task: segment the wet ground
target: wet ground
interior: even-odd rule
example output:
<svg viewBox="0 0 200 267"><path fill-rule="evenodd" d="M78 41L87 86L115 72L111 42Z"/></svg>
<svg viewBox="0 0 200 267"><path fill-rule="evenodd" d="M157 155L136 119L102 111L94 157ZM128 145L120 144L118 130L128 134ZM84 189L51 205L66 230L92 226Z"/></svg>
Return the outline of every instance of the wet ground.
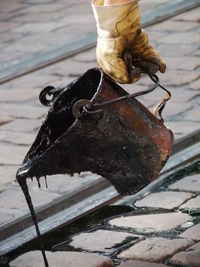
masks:
<svg viewBox="0 0 200 267"><path fill-rule="evenodd" d="M6 234L5 228L29 213L26 204L18 186L15 181L15 173L34 139L39 126L47 109L41 106L38 99L39 93L46 83L68 83L88 69L96 66L95 47L68 59L3 84L0 87L0 185L0 227L1 233ZM40 4L32 1L19 1L11 5L6 1L1 1L0 6L1 36L1 66L8 74L12 63L16 65L25 59L27 60L37 56L41 57L44 51L48 51L50 43L52 49L66 45L76 38L75 28L79 28L81 36L95 30L92 13L88 1L82 1L81 5L73 4L69 5L60 0L56 7L55 1L44 1ZM161 81L172 93L172 100L166 107L164 114L165 122L174 132L176 141L199 129L199 94L200 90L199 69L199 7L153 26L146 28L151 41L164 57L168 67L166 75L160 75ZM163 200L168 196L167 201L155 210L140 208L148 204L144 201L136 208L125 207L126 211L134 212L134 216L138 211L147 212L149 216L157 212L162 213L161 207L169 217L161 216L155 217L155 221L161 222L162 226L155 225L154 233L159 232L156 236L168 238L178 236L181 225L192 230L184 235L182 243L168 243L172 250L167 256L158 251L154 244L154 240L150 240L151 244L140 241L140 246L121 254L119 261L134 259L150 262L165 262L178 252L184 251L173 257L171 265L178 264L178 265L199 266L198 263L192 263L191 258L195 259L199 256L198 244L199 236L198 215L195 210L198 206L199 184L199 174L192 178L188 172L189 178L182 180L183 186L179 185L169 189L177 194L168 195L156 195L152 205ZM101 178L90 173L83 173L72 178L68 176L54 176L48 179L48 190L45 186L45 182L42 182L42 189L38 189L36 182L29 182L30 191L33 198L35 207L40 208L53 203L58 199L81 187ZM93 238L83 236L84 240L92 240L92 247L80 247L81 242L78 238L73 247L82 251L90 251L89 257L93 258L93 252L105 250L123 242L128 237L122 235L120 240L112 236L112 244L106 244L106 239L108 232L100 232L100 237L94 233ZM143 234L146 230L137 229L139 223L131 220L129 225L126 221L114 221L110 224L106 223L105 230L108 225L109 231L114 227L124 233ZM159 101L161 94L159 90L140 99L147 107L151 108ZM135 85L128 85L123 87L130 93L148 88L149 82L145 77ZM103 210L103 219L107 219L112 215L121 214L124 207L111 207ZM54 245L64 240L72 234L80 232L78 227L74 226L74 232L57 232L59 238L49 244ZM154 8L159 4L171 1L141 1L145 12ZM151 229L154 225L146 225L146 221L152 221L150 217L142 217L139 224L142 229ZM145 257L148 246L156 249L156 254L161 253L160 259L153 256ZM72 23L72 15L68 26L69 19L65 17L67 12L71 14L79 12L79 20ZM185 213L188 207L180 208L186 202L195 213ZM105 241L101 248L95 246L95 239L99 242L100 238ZM194 256L184 256L192 253L190 248L195 241L196 246L193 250ZM74 254L67 254L65 260L77 258ZM165 207L172 199L177 206ZM127 244L132 245L135 241L131 237ZM34 256L29 255L33 265L40 265L34 263ZM64 26L57 25L59 16ZM98 217L92 228L101 221ZM88 259L84 258L83 262L87 267ZM133 261L130 266L140 266ZM150 231L147 235L147 237L154 236ZM16 261L12 266L21 266ZM194 184L196 188L189 188L190 184ZM36 12L38 4L41 10ZM197 224L197 228L193 228L193 223ZM164 235L160 233L164 226ZM190 258L188 262L181 259ZM40 253L36 258L40 261ZM113 256L114 261L119 257ZM119 252L118 249L109 249ZM38 23L43 26L38 28ZM106 212L112 212L107 216ZM35 244L33 248L39 248ZM45 17L48 23L44 22ZM149 204L152 201L147 199ZM178 233L172 236L171 233ZM192 220L197 217L197 221Z"/></svg>
<svg viewBox="0 0 200 267"><path fill-rule="evenodd" d="M180 263L178 266L196 266L196 259L200 260L199 242L200 213L199 196L200 190L199 186L200 180L200 162L197 160L180 168L172 174L166 177L159 185L155 185L148 194L133 202L130 200L128 204L124 205L123 204L104 207L79 220L75 223L65 226L51 233L44 235L45 250L52 251L56 254L59 251L66 252L95 254L105 256L110 258L116 266L120 265L130 259L143 260L156 263L151 266L157 266L156 262L176 267L178 258ZM38 240L30 242L21 248L10 254L10 258L17 256L22 253L21 259L20 257L13 261L10 266L20 266L18 262L25 260L26 255L32 256L31 251L41 249ZM190 256L179 259L179 251ZM195 249L195 258L193 258L193 247L198 247ZM152 252L148 253L150 245ZM66 263L69 261L70 257L66 259ZM138 265L131 263L133 267ZM162 245L157 246L157 242ZM144 243L149 243L147 247ZM34 266L33 262L30 266ZM26 252L30 254L23 254ZM161 199L159 203L158 199Z"/></svg>

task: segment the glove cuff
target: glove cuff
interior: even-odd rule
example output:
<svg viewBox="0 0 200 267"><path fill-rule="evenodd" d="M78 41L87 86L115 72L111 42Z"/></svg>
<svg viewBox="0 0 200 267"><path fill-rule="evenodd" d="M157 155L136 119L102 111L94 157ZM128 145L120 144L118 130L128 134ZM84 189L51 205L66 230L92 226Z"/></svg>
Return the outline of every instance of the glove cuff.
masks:
<svg viewBox="0 0 200 267"><path fill-rule="evenodd" d="M100 0L93 0L92 3L92 7L97 24L97 31L99 36L104 37L108 37L113 38L118 37L127 33L131 33L131 32L136 30L140 24L140 15L138 3L138 0L133 0L127 3L123 4L119 4L108 6L104 6L102 5L104 1Z"/></svg>

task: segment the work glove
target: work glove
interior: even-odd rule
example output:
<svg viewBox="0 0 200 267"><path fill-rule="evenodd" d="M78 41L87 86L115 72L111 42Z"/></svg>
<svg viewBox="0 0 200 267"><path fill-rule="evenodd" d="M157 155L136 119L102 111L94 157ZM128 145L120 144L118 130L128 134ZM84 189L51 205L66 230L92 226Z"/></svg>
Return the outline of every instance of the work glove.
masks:
<svg viewBox="0 0 200 267"><path fill-rule="evenodd" d="M108 6L103 6L103 0L93 0L92 6L97 25L98 38L97 43L97 63L102 70L115 81L121 83L135 83L140 77L142 72L146 72L152 75L159 70L160 72L165 73L166 66L159 53L157 53L149 42L147 33L141 28L138 0L131 1L127 3Z"/></svg>

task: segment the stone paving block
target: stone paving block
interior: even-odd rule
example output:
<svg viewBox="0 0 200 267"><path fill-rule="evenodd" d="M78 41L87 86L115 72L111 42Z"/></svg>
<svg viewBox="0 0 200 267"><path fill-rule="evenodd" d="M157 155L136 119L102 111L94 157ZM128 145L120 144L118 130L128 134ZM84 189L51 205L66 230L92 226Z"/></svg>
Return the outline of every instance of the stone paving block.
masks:
<svg viewBox="0 0 200 267"><path fill-rule="evenodd" d="M3 102L19 102L28 101L35 98L38 98L38 95L36 91L35 90L31 90L24 88L18 88L16 89L9 90L7 89L0 89L0 101Z"/></svg>
<svg viewBox="0 0 200 267"><path fill-rule="evenodd" d="M55 80L47 84L50 84L51 86L58 87L64 87L70 83L74 80L74 78L66 76L63 76L63 74L59 72L63 70L61 69L64 69L64 66L58 63L57 67L56 68L53 64L52 67L49 67L48 70L43 69L43 73L45 74L47 72L51 74L52 75L54 75L60 77ZM38 97L41 90L41 89L36 88L38 89L34 89L34 90L38 90Z"/></svg>
<svg viewBox="0 0 200 267"><path fill-rule="evenodd" d="M187 135L199 129L199 125L198 124L194 122L187 121L181 120L183 121L165 121L165 125L171 129L175 136L175 139L177 139Z"/></svg>
<svg viewBox="0 0 200 267"><path fill-rule="evenodd" d="M174 70L167 70L164 75L160 75L159 77L160 79L160 83L171 88L182 86L183 86L189 83L198 79L199 77L199 73L196 71ZM149 78L148 76L145 76L141 79L140 79L138 83L141 85L146 85L144 86L151 85L152 85L152 83ZM172 95L173 97L173 93L172 91Z"/></svg>
<svg viewBox="0 0 200 267"><path fill-rule="evenodd" d="M90 21L87 23L83 23L81 27L80 28L80 24L71 24L70 27L70 34L79 32L80 35L79 36L81 37L86 36L90 31L90 33L95 32L96 32L96 29L95 22L92 21L91 23ZM63 29L61 28L59 29L57 30L59 31ZM78 39L80 40L82 38Z"/></svg>
<svg viewBox="0 0 200 267"><path fill-rule="evenodd" d="M21 26L17 27L14 29L12 30L15 32L20 32L25 34L36 33L44 33L53 31L59 28L66 27L66 24L62 23L54 22L47 23L43 22L44 23L40 23L40 27L38 27L38 23L27 23Z"/></svg>
<svg viewBox="0 0 200 267"><path fill-rule="evenodd" d="M5 89L18 89L25 88L31 90L36 88L42 90L44 86L48 85L49 84L58 80L58 78L50 74L45 72L44 69L33 72L34 73L28 74L18 78L6 83L1 85L0 88ZM22 57L21 51L17 53ZM34 42L36 40L32 38ZM39 98L38 101L39 103Z"/></svg>
<svg viewBox="0 0 200 267"><path fill-rule="evenodd" d="M16 119L8 123L1 126L0 129L3 130L7 131L22 132L32 132L38 130L42 123L42 119Z"/></svg>
<svg viewBox="0 0 200 267"><path fill-rule="evenodd" d="M200 196L198 196L196 197L191 199L184 204L179 207L180 209L184 209L191 210L200 209Z"/></svg>
<svg viewBox="0 0 200 267"><path fill-rule="evenodd" d="M0 22L0 33L7 32L14 29L22 24L19 23L17 23L15 22L16 23L5 22Z"/></svg>
<svg viewBox="0 0 200 267"><path fill-rule="evenodd" d="M186 113L184 115L184 119L190 121L200 121L200 112L197 108L197 111L196 109L192 109L190 110Z"/></svg>
<svg viewBox="0 0 200 267"><path fill-rule="evenodd" d="M187 266L198 267L200 266L200 243L198 243L190 247L185 251L180 252L176 254L171 258L169 262L172 264L183 266Z"/></svg>
<svg viewBox="0 0 200 267"><path fill-rule="evenodd" d="M135 202L134 205L137 207L145 207L160 208L172 210L178 207L184 202L192 197L192 194L188 193L180 192L157 192L159 193L154 193L147 196L142 199Z"/></svg>
<svg viewBox="0 0 200 267"><path fill-rule="evenodd" d="M27 21L31 23L45 22L49 22L50 21L60 19L58 18L62 17L62 13L61 15L60 12L55 13L54 11L53 16L50 17L48 13L36 13L22 14L19 16L15 16L12 20L12 21L26 23Z"/></svg>
<svg viewBox="0 0 200 267"><path fill-rule="evenodd" d="M80 266L85 267L114 267L113 263L108 257L95 255L96 254L92 254L77 252L68 252L62 251L64 252L46 252L47 258L48 258L49 266L54 267L76 267ZM34 251L23 254L19 257L10 263L10 267L43 267L44 265L42 255L40 251Z"/></svg>
<svg viewBox="0 0 200 267"><path fill-rule="evenodd" d="M158 24L151 26L151 30L155 31L159 31L176 32L182 32L189 31L195 28L198 28L199 24L199 23L191 21L179 21L175 20L171 19L173 20L167 20Z"/></svg>
<svg viewBox="0 0 200 267"><path fill-rule="evenodd" d="M79 62L95 62L96 65L96 48L92 49L91 49L88 51L83 52L78 54L73 57L73 60Z"/></svg>
<svg viewBox="0 0 200 267"><path fill-rule="evenodd" d="M142 85L138 83L133 83L135 84L124 84L122 85L123 89L127 91L130 94L132 94L139 91L142 91L146 90L146 85ZM159 100L160 94L159 89L158 91L153 92L153 97L150 93L149 96L149 100L154 100L155 104L158 98ZM145 99L145 95L143 96L141 96L137 98L140 102L143 99ZM142 76L140 81L141 81L145 78L143 77ZM150 80L149 82L149 86L151 84ZM156 101L155 99L156 97Z"/></svg>
<svg viewBox="0 0 200 267"><path fill-rule="evenodd" d="M3 9L6 14L7 15L9 16L8 12L9 13L13 13L19 10L24 10L22 9L26 7L29 5L27 5L23 3L23 4L18 1L16 1L10 5L6 4L6 2L2 1L1 2L1 8L3 8Z"/></svg>
<svg viewBox="0 0 200 267"><path fill-rule="evenodd" d="M0 212L0 225L1 225L7 222L8 221L9 221L14 217L9 214L7 214Z"/></svg>
<svg viewBox="0 0 200 267"><path fill-rule="evenodd" d="M194 43L195 44L200 42L200 33L192 31L191 32L175 33L173 32L167 36L161 39L160 42L170 44L177 44L181 43L188 44Z"/></svg>
<svg viewBox="0 0 200 267"><path fill-rule="evenodd" d="M189 89L188 88L186 84L185 86L178 88L174 89L173 87L171 88L167 88L171 91L172 95L171 100L173 102L179 103L180 102L186 102L194 100L197 96L198 99L199 95L198 91L193 91Z"/></svg>
<svg viewBox="0 0 200 267"><path fill-rule="evenodd" d="M179 57L175 56L167 57L165 55L165 62L170 70L186 70L190 71L194 70L200 65L198 57L190 56L185 56Z"/></svg>
<svg viewBox="0 0 200 267"><path fill-rule="evenodd" d="M63 43L62 44L61 47L64 47L64 45L70 42L71 43L77 41L77 35L74 34L76 33L68 33L66 36L66 28L59 28L54 30L54 34L51 33L53 32L44 32L43 35L43 39L41 44L47 46L46 50L40 49L38 46L38 49L37 54L39 50L42 55L45 51L45 53L49 51L56 50L58 49L58 40ZM38 42L38 38L39 39L41 34L37 32L31 35L31 37L27 36L25 36L19 40L22 42L24 42L31 45L31 42ZM55 65L59 64L59 62L58 61ZM41 69L42 72L45 69ZM57 39L57 44L56 42ZM67 58L66 61L68 60ZM49 47L48 45L49 43Z"/></svg>
<svg viewBox="0 0 200 267"><path fill-rule="evenodd" d="M189 84L189 87L190 89L200 91L200 79L197 79L197 80Z"/></svg>
<svg viewBox="0 0 200 267"><path fill-rule="evenodd" d="M28 147L24 146L11 145L11 144L0 143L0 152L1 150L0 157L0 164L13 165L21 165L22 162L24 158L28 151Z"/></svg>
<svg viewBox="0 0 200 267"><path fill-rule="evenodd" d="M13 144L22 145L31 145L33 142L35 138L35 134L27 133L22 133L10 131L0 131L0 141L4 142L8 142Z"/></svg>
<svg viewBox="0 0 200 267"><path fill-rule="evenodd" d="M29 210L24 196L20 188L18 186L17 190L16 188L12 189L9 189L5 191L0 194L0 208L3 208L11 210L16 210L27 211ZM38 207L46 204L51 202L55 198L59 197L59 194L45 191L41 190L37 189L39 190L31 190L30 193L33 203L34 207Z"/></svg>
<svg viewBox="0 0 200 267"><path fill-rule="evenodd" d="M10 122L13 120L11 117L7 116L1 116L0 121L0 126L1 126Z"/></svg>
<svg viewBox="0 0 200 267"><path fill-rule="evenodd" d="M63 17L60 21L63 21L61 22L68 26L72 24L74 25L75 24L81 25L83 26L85 24L89 24L87 23L94 25L96 24L95 21L94 15L92 13L92 12L87 14L83 14L80 16L74 16L72 13L72 15L67 17ZM95 31L95 26L94 29Z"/></svg>
<svg viewBox="0 0 200 267"><path fill-rule="evenodd" d="M192 175L185 177L178 181L172 184L168 187L170 190L174 190L183 191L189 192L200 193L200 174L196 174Z"/></svg>
<svg viewBox="0 0 200 267"><path fill-rule="evenodd" d="M170 44L170 45L162 43L158 43L157 48L158 52L159 50L161 54L165 56L170 56L170 57L175 55L178 56L182 56L186 55L189 56L194 55L196 54L192 54L198 49L198 45L192 44L183 44L185 43L177 44Z"/></svg>
<svg viewBox="0 0 200 267"><path fill-rule="evenodd" d="M167 70L165 74L165 75L160 76L160 79L161 83L167 86L171 85L172 86L179 86L188 84L193 81L197 80L199 78L199 74L198 71L194 71L176 70Z"/></svg>
<svg viewBox="0 0 200 267"><path fill-rule="evenodd" d="M48 46L49 43L48 51L49 50L50 52L53 48L54 50L58 49L58 43L56 42L58 39L64 44L75 42L77 41L77 35L75 35L75 32L71 32L66 35L65 30L66 32L65 28L59 28L54 31L54 35L50 32L45 33L46 38L45 39L43 43ZM44 52L46 51L41 51ZM63 45L62 46L63 48Z"/></svg>
<svg viewBox="0 0 200 267"><path fill-rule="evenodd" d="M141 233L147 233L158 232L167 231L173 229L182 224L192 219L192 217L187 214L185 214L178 212L173 212L169 213L151 214L145 215L127 216L115 218L110 220L109 223L113 226L121 227L126 228L131 228L135 230L136 232Z"/></svg>
<svg viewBox="0 0 200 267"><path fill-rule="evenodd" d="M171 102L180 106L181 105L177 103L181 103L183 102L184 104L190 101L192 101L199 98L199 92L197 91L188 89L187 86L182 86L175 89L174 90L173 86L168 86L168 89L172 94L170 101ZM164 95L163 91L159 90L157 90L152 93L151 94L142 96L137 98L139 101L144 100L146 101L147 105L151 103L155 103L153 104L155 105L160 102ZM133 89L135 93L135 91L144 90L146 86L142 85L138 86L128 85L130 86L125 85L127 86L123 86L124 89L128 88L128 92L133 92ZM168 108L168 104L167 102L166 108ZM141 83L143 82L141 78ZM177 124L179 122L178 120Z"/></svg>
<svg viewBox="0 0 200 267"><path fill-rule="evenodd" d="M151 80L150 80L148 76L144 75L145 76L142 76L140 80L136 83L132 84L128 84L122 85L123 88L130 93L134 93L138 91L143 91L147 89L147 86L152 86L153 84ZM158 102L160 102L164 95L164 92L158 88L151 93L152 94L144 95L136 98L140 100L138 101L145 100L148 104L148 102L158 104ZM168 89L170 90L169 86Z"/></svg>
<svg viewBox="0 0 200 267"><path fill-rule="evenodd" d="M90 2L86 1L80 1L82 2L75 1L77 2L73 5L71 5L66 9L68 10L68 14L75 14L79 15L87 13L85 14L87 14L92 12ZM62 0L60 0L60 4L62 2L66 3L66 1Z"/></svg>
<svg viewBox="0 0 200 267"><path fill-rule="evenodd" d="M193 55L196 56L200 57L200 49L196 49L198 50L194 51Z"/></svg>
<svg viewBox="0 0 200 267"><path fill-rule="evenodd" d="M13 183L15 180L16 173L17 169L17 167L13 166L0 166L0 185L5 185L9 183Z"/></svg>
<svg viewBox="0 0 200 267"><path fill-rule="evenodd" d="M190 246L194 243L192 240L184 239L169 239L160 237L158 238L150 238L140 242L134 245L126 250L122 252L118 255L119 258L141 260L155 262L159 262L166 259L171 256L177 252L181 250L183 250Z"/></svg>
<svg viewBox="0 0 200 267"><path fill-rule="evenodd" d="M7 221L4 223L6 224L12 222L13 222L17 219L28 214L31 214L28 211L24 210L15 209L3 208L0 207L0 213L5 214L9 216L11 216L11 218ZM3 222L1 226L0 224L0 228L3 224L4 226L4 224Z"/></svg>
<svg viewBox="0 0 200 267"><path fill-rule="evenodd" d="M66 4L54 3L52 3L48 5L44 3L45 4L41 3L40 5L30 5L30 7L28 7L24 9L23 8L23 12L27 14L28 13L46 13L50 14L49 13L65 9L70 5L66 2Z"/></svg>
<svg viewBox="0 0 200 267"><path fill-rule="evenodd" d="M46 109L42 106L39 108L34 106L28 105L23 105L11 103L1 103L1 114L6 115L8 115L14 118L18 118L22 119L26 118L30 119L34 119L41 118L44 114L46 111Z"/></svg>
<svg viewBox="0 0 200 267"><path fill-rule="evenodd" d="M186 266L195 267L199 267L200 265L200 252L180 252L178 253L172 257L172 258L169 262L172 264L180 266Z"/></svg>
<svg viewBox="0 0 200 267"><path fill-rule="evenodd" d="M185 114L191 107L191 103L184 102L180 103L176 102L176 103L171 101L170 103L170 101L166 104L166 108L162 111L164 112L162 113L164 118L166 118L167 119L165 120L174 119L174 116L178 116L182 114Z"/></svg>
<svg viewBox="0 0 200 267"><path fill-rule="evenodd" d="M167 0L162 0L164 1L158 0L155 0L151 1L142 1L140 4L140 8L143 15L143 11L147 10L156 8L158 5L162 4L166 4L167 2Z"/></svg>
<svg viewBox="0 0 200 267"><path fill-rule="evenodd" d="M200 240L200 224L196 224L198 225L195 225L185 231L181 234L178 236L185 238L187 238L195 240Z"/></svg>
<svg viewBox="0 0 200 267"><path fill-rule="evenodd" d="M155 263L141 261L135 260L130 260L126 262L119 265L119 267L165 267L168 265Z"/></svg>
<svg viewBox="0 0 200 267"><path fill-rule="evenodd" d="M94 251L111 253L115 251L116 249L116 245L119 247L127 240L138 240L142 237L140 236L134 235L129 233L123 232L103 230L97 230L97 231L86 233L80 233L80 234L73 237L71 242L70 243L71 246L77 249L79 248L83 250L94 252Z"/></svg>
<svg viewBox="0 0 200 267"><path fill-rule="evenodd" d="M93 62L78 62L68 59L70 60L68 60L64 62L59 63L59 65L57 66L52 66L50 70L50 72L54 71L58 71L57 67L59 68L59 72L64 73L63 74L73 78L74 79L79 76L86 72L88 69L92 68L97 67L97 63L94 64Z"/></svg>

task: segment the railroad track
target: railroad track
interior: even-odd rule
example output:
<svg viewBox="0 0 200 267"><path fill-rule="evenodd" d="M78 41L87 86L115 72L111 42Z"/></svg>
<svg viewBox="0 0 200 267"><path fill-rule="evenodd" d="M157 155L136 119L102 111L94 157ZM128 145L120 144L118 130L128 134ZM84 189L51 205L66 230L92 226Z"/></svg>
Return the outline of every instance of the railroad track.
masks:
<svg viewBox="0 0 200 267"><path fill-rule="evenodd" d="M77 54L88 50L96 46L96 32L93 32L81 37L74 42L64 45L64 46L43 54L39 56L32 59L26 60L15 65L11 67L8 67L0 71L0 85L17 78L40 69L64 60L73 56ZM150 12L144 12L142 18L142 26L145 28L163 21L168 19L172 17L200 6L200 0L176 0L162 5Z"/></svg>
<svg viewBox="0 0 200 267"><path fill-rule="evenodd" d="M171 174L190 162L200 158L200 130L199 130L174 143L174 145L171 157L156 180L136 194L132 196L128 196L121 199L121 197L110 183L106 180L102 178L74 192L56 200L52 203L44 206L42 208L36 209L37 216L41 233L44 234L76 221L94 211L104 206L114 203L123 204L133 203L135 200L150 191L155 186L162 182ZM28 242L36 238L35 228L32 224L32 220L30 215L26 215L2 228L0 232L0 257L14 250Z"/></svg>

